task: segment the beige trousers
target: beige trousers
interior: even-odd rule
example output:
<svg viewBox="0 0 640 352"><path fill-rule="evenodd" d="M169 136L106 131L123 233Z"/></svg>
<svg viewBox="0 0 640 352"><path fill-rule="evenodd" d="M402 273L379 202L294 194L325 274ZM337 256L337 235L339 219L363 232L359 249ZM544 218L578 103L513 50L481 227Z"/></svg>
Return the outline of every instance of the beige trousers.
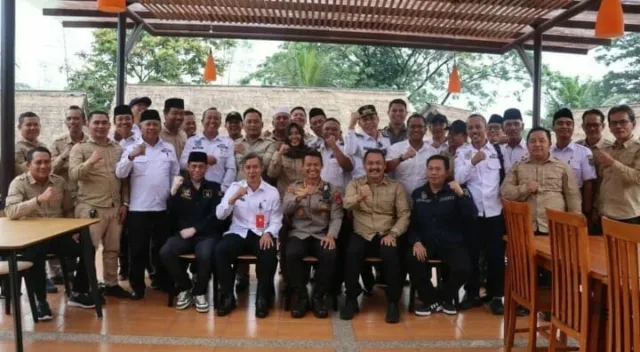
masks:
<svg viewBox="0 0 640 352"><path fill-rule="evenodd" d="M103 261L104 281L107 286L118 285L118 257L120 249L120 238L123 225L118 222L118 213L119 207L103 208L93 207L86 204L78 204L75 209L75 214L76 218L90 218L90 209L95 208L97 212L97 217L102 221L90 226L91 239L96 251L102 242L103 248Z"/></svg>

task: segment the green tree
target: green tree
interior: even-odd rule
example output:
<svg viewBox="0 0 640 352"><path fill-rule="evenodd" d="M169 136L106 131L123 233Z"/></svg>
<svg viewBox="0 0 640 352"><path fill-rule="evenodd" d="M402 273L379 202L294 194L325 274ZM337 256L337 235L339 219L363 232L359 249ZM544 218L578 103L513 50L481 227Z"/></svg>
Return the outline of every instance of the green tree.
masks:
<svg viewBox="0 0 640 352"><path fill-rule="evenodd" d="M502 56L444 52L432 50L371 46L295 43L284 43L276 53L270 57L253 72L243 79L243 83L256 82L265 85L340 87L349 88L359 88L392 89L405 91L414 105L419 106L427 102L445 103L451 97L446 91L449 74L454 62L457 62L463 85L464 96L471 108L480 108L491 104L498 93L497 89L499 81L514 80L520 82L529 79L518 57L512 54ZM520 90L512 93L518 95Z"/></svg>
<svg viewBox="0 0 640 352"><path fill-rule="evenodd" d="M229 55L220 55L236 46L236 41L228 40L215 41L211 40L184 38L157 37L142 33L138 41L129 55L126 70L128 83L166 83L170 84L191 83L203 83L202 73L209 49L213 48L218 74L222 74L227 66ZM93 41L90 51L78 53L78 57L83 61L83 66L78 69L69 69L68 89L88 92L88 109L96 109L109 110L115 91L117 69L116 64L116 31L109 29L98 29L93 32Z"/></svg>
<svg viewBox="0 0 640 352"><path fill-rule="evenodd" d="M640 34L634 33L629 33L613 42L611 46L599 48L596 52L596 60L600 63L605 64L610 70L602 79L601 89L610 96L619 98L617 103L631 103L640 102Z"/></svg>

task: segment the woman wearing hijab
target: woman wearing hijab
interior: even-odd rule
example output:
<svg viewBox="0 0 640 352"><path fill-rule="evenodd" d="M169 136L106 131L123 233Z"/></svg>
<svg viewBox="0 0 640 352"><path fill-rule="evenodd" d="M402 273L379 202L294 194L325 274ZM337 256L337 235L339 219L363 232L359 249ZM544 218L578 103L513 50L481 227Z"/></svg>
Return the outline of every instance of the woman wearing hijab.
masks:
<svg viewBox="0 0 640 352"><path fill-rule="evenodd" d="M302 166L304 157L309 150L304 141L304 129L295 123L290 123L286 129L285 140L278 151L273 156L267 171L267 176L277 180L277 188L282 198L288 186L297 181L302 181L304 178Z"/></svg>

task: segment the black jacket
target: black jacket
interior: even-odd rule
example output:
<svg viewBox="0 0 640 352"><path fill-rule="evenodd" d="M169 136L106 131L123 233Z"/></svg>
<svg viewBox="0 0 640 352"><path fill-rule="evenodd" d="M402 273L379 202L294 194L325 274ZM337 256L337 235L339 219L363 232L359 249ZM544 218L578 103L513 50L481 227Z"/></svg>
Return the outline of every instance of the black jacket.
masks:
<svg viewBox="0 0 640 352"><path fill-rule="evenodd" d="M178 190L175 195L171 196L168 201L168 207L172 234L186 228L193 227L197 230L195 236L204 235L215 235L220 236L224 230L224 222L217 219L215 212L217 206L221 201L223 195L220 184L203 179L201 184L199 190L195 190L190 180L185 180Z"/></svg>
<svg viewBox="0 0 640 352"><path fill-rule="evenodd" d="M461 198L446 184L438 193L434 194L427 183L423 186L413 191L411 197L413 203L409 231L409 241L412 245L419 241L425 244L448 246L459 245L463 244L465 240L465 227L475 219L478 213L477 208L468 189L463 186L464 194Z"/></svg>

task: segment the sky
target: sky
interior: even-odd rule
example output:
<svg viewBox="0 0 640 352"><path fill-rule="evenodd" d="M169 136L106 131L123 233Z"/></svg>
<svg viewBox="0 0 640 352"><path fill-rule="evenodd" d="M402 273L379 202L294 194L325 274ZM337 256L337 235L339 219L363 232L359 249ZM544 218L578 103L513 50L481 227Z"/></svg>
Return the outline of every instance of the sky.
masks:
<svg viewBox="0 0 640 352"><path fill-rule="evenodd" d="M90 48L92 38L90 29L63 29L60 21L53 17L42 16L41 10L26 1L17 1L16 46L17 63L16 82L28 84L32 89L53 90L65 89L66 75L62 68L67 64L74 68L82 64L75 54ZM234 61L225 77L215 83L222 84L234 84L251 72L270 55L276 52L280 42L270 41L250 41L250 48L236 50ZM596 63L593 49L589 55L579 55L548 53L543 53L543 63L548 65L553 69L569 75L578 75L585 79L590 77L598 78L606 73L607 67ZM507 94L503 97L496 97L494 104L481 113L487 114L500 113L508 108L514 107L526 111L532 109L532 89L524 93L520 102ZM499 87L499 91L507 92L517 89L517 85L504 83ZM449 103L450 105L461 108L466 108L463 98Z"/></svg>

